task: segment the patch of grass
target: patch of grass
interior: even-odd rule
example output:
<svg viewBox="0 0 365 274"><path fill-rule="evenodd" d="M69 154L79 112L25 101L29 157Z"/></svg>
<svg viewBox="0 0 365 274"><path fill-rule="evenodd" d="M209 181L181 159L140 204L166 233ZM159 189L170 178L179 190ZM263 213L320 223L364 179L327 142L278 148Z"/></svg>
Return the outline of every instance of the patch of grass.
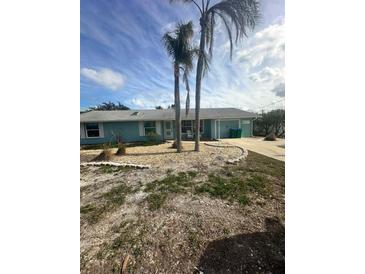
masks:
<svg viewBox="0 0 365 274"><path fill-rule="evenodd" d="M247 205L249 204L249 200L247 196L244 194L240 194L242 195L239 195L237 200L240 205L243 206Z"/></svg>
<svg viewBox="0 0 365 274"><path fill-rule="evenodd" d="M114 166L107 165L103 165L99 167L99 171L106 174L116 173L129 171L133 169L132 167Z"/></svg>
<svg viewBox="0 0 365 274"><path fill-rule="evenodd" d="M236 201L242 204L247 204L248 200L246 196L247 191L247 187L245 183L241 179L236 177L227 179L221 177L213 174L209 174L208 182L206 182L196 188L196 193L208 193L212 197L229 200L230 201Z"/></svg>
<svg viewBox="0 0 365 274"><path fill-rule="evenodd" d="M251 193L255 193L267 198L273 191L273 185L278 183L284 186L285 170L285 163L250 151L248 156L245 161L240 162L238 166L226 166L218 172L209 174L208 177L208 181L202 183L195 187L195 193L198 194L206 193L213 197L236 202L243 206L250 204L249 195Z"/></svg>
<svg viewBox="0 0 365 274"><path fill-rule="evenodd" d="M80 173L82 174L90 172L89 171L89 167L85 166L80 166Z"/></svg>
<svg viewBox="0 0 365 274"><path fill-rule="evenodd" d="M188 176L190 176L191 178L195 178L198 174L198 172L196 171L189 171L187 172Z"/></svg>
<svg viewBox="0 0 365 274"><path fill-rule="evenodd" d="M153 193L148 195L147 200L149 207L150 210L156 210L162 207L162 206L165 202L167 198L167 193L163 193L159 192L161 193Z"/></svg>
<svg viewBox="0 0 365 274"><path fill-rule="evenodd" d="M90 224L94 224L98 222L102 218L104 214L110 211L114 210L120 206L125 202L125 198L127 194L133 193L137 191L137 189L133 189L121 183L121 184L109 190L108 192L104 193L97 198L98 202L94 204L89 204L81 207L80 210L81 217L85 220Z"/></svg>
<svg viewBox="0 0 365 274"><path fill-rule="evenodd" d="M93 224L97 223L100 219L104 212L104 206L98 206L90 204L83 206L80 209L81 218L83 218L87 223L92 224Z"/></svg>
<svg viewBox="0 0 365 274"><path fill-rule="evenodd" d="M284 182L285 174L285 163L281 161L267 157L263 155L250 151L249 152L249 153L245 163L243 167L244 168L251 172L256 172L272 176L273 177Z"/></svg>
<svg viewBox="0 0 365 274"><path fill-rule="evenodd" d="M104 242L100 247L95 257L99 260L107 261L111 266L116 259L119 261L121 254L131 254L136 260L143 255L143 246L145 242L144 238L148 231L148 227L139 219L134 221L130 220L128 221L124 221L118 225L113 226L111 230L114 234L114 238L111 243ZM121 267L117 263L116 268ZM110 272L113 273L120 273L118 272ZM131 271L131 265L129 269ZM127 272L130 273L135 273L133 272Z"/></svg>
<svg viewBox="0 0 365 274"><path fill-rule="evenodd" d="M171 174L171 172L168 172L166 177L161 180L156 180L147 184L144 191L150 193L148 197L147 196L147 201L149 205L149 210L156 210L162 207L167 199L169 193L186 193L190 189L191 189L194 184L193 179L199 174L193 170L188 172L180 172L177 174Z"/></svg>
<svg viewBox="0 0 365 274"><path fill-rule="evenodd" d="M148 232L148 227L139 220L138 221L129 223L129 225L122 224L124 225L119 231L118 235L107 248L114 253L120 249L131 250L131 253L136 257L142 254L141 246L143 243L143 236Z"/></svg>
<svg viewBox="0 0 365 274"><path fill-rule="evenodd" d="M266 196L270 194L272 190L271 185L267 183L267 178L260 174L253 174L248 178L246 179L247 187L249 191L258 193L262 195L262 196Z"/></svg>
<svg viewBox="0 0 365 274"><path fill-rule="evenodd" d="M156 180L147 184L145 190L147 192L156 192L156 191L168 193L185 193L187 188L192 187L193 183L192 179L196 176L197 176L197 172L192 171L187 173L183 172L180 172L176 175L169 173L168 174L164 179L160 180Z"/></svg>
<svg viewBox="0 0 365 274"><path fill-rule="evenodd" d="M84 185L86 186L81 186L80 189L80 193L82 196L82 193L87 192L93 189L95 189L95 186L93 185Z"/></svg>
<svg viewBox="0 0 365 274"><path fill-rule="evenodd" d="M269 195L271 188L266 177L262 175L252 174L248 176L244 176L237 174L225 178L215 174L209 174L208 182L205 182L195 188L196 194L208 193L211 197L223 199L233 202L234 201L238 203L242 206L247 206L250 202L248 196L249 193L257 193L263 196Z"/></svg>
<svg viewBox="0 0 365 274"><path fill-rule="evenodd" d="M114 208L119 206L123 204L124 203L126 194L132 193L134 190L130 187L121 184L117 186L112 188L112 189L105 193L101 196L106 202L108 208Z"/></svg>

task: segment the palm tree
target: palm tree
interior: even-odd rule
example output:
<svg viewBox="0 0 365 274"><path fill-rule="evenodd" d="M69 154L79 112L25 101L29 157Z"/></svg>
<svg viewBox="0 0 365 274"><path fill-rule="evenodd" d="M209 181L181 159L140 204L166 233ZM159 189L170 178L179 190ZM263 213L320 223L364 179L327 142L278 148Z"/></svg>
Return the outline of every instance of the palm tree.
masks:
<svg viewBox="0 0 365 274"><path fill-rule="evenodd" d="M169 0L172 2L181 1L185 3L191 3L196 6L200 13L200 39L199 52L196 77L195 110L195 151L199 151L199 146L200 110L201 80L202 81L204 63L208 63L212 57L212 53L214 37L214 30L216 23L216 19L220 19L223 23L227 32L230 43L230 58L232 58L233 40L233 34L235 34L235 42L247 35L247 29L253 30L257 23L260 17L258 0L224 0L212 5L211 0L201 0L201 6L197 2L200 0ZM208 49L208 54L205 53L205 49Z"/></svg>
<svg viewBox="0 0 365 274"><path fill-rule="evenodd" d="M177 24L176 29L172 32L168 32L164 34L162 39L165 47L169 56L173 58L174 72L174 79L175 83L174 88L174 94L175 100L174 104L175 108L176 139L177 152L181 152L182 148L181 143L181 132L180 101L179 81L180 77L180 70L184 71L183 72L183 82L185 83L187 91L187 97L186 112L188 112L189 106L189 96L190 91L188 83L188 75L191 70L193 66L193 57L196 52L190 44L190 42L193 36L193 25L191 21L185 24L181 23Z"/></svg>

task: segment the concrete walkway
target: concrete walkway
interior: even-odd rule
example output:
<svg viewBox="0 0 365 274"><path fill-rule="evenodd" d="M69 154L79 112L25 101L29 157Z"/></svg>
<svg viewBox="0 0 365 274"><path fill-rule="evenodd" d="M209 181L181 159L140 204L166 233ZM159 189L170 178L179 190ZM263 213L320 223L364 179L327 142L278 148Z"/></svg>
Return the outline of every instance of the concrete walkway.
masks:
<svg viewBox="0 0 365 274"><path fill-rule="evenodd" d="M281 161L285 161L285 140L277 138L277 141L263 141L263 137L252 137L250 138L237 138L221 139L222 143L242 146L242 147L260 154L276 159Z"/></svg>

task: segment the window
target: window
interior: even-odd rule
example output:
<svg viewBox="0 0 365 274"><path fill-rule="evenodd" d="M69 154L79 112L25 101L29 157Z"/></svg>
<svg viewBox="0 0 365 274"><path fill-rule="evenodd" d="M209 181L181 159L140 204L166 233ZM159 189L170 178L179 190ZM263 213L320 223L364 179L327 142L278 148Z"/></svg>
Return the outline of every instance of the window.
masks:
<svg viewBox="0 0 365 274"><path fill-rule="evenodd" d="M183 120L181 123L181 127L182 133L187 133L188 131L193 132L192 124L193 126L193 124L191 120Z"/></svg>
<svg viewBox="0 0 365 274"><path fill-rule="evenodd" d="M196 121L188 120L183 120L181 124L182 132L183 133L187 133L187 131L194 132L194 122ZM204 125L203 120L200 120L200 132L201 134L204 130L203 131Z"/></svg>
<svg viewBox="0 0 365 274"><path fill-rule="evenodd" d="M156 122L152 121L148 121L150 122L144 122L144 129L145 135L148 135L152 133L156 133Z"/></svg>
<svg viewBox="0 0 365 274"><path fill-rule="evenodd" d="M99 127L98 123L86 123L85 126L88 139L89 138L91 137L92 138L98 137L100 136Z"/></svg>
<svg viewBox="0 0 365 274"><path fill-rule="evenodd" d="M203 122L205 121L201 120L200 121L200 125L199 123L200 131L199 129L200 133L202 133L204 132L204 123Z"/></svg>

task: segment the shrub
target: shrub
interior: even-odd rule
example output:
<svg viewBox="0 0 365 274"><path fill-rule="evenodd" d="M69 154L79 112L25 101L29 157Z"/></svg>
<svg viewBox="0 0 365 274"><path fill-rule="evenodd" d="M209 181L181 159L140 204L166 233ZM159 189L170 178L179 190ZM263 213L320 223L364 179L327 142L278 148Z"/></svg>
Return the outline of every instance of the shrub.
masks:
<svg viewBox="0 0 365 274"><path fill-rule="evenodd" d="M149 132L148 134L147 132L147 138L149 143L158 143L159 141L159 135L157 133L153 132Z"/></svg>
<svg viewBox="0 0 365 274"><path fill-rule="evenodd" d="M266 141L276 141L276 137L274 132L271 132L271 133L267 135L264 139Z"/></svg>
<svg viewBox="0 0 365 274"><path fill-rule="evenodd" d="M110 161L112 157L112 151L110 147L110 145L104 144L103 147L103 149L101 153L92 160L94 161Z"/></svg>
<svg viewBox="0 0 365 274"><path fill-rule="evenodd" d="M126 155L126 146L122 143L118 143L118 149L116 153L116 155Z"/></svg>

